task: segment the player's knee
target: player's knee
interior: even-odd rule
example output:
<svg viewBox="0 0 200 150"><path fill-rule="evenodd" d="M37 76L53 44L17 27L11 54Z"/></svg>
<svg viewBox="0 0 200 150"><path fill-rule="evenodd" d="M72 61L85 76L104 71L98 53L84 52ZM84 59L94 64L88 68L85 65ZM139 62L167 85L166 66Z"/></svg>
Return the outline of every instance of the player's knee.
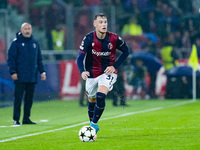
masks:
<svg viewBox="0 0 200 150"><path fill-rule="evenodd" d="M96 103L96 98L89 98L88 96L88 101L91 103Z"/></svg>
<svg viewBox="0 0 200 150"><path fill-rule="evenodd" d="M97 92L96 96L97 102L97 106L100 108L104 108L105 106L105 101L106 95L104 93L98 92Z"/></svg>

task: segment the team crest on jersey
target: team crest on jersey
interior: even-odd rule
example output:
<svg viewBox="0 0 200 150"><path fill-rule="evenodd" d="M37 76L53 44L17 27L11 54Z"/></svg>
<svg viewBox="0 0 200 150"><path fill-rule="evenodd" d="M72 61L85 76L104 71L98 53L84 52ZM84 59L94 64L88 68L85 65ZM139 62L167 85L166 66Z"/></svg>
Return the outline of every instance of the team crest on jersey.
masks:
<svg viewBox="0 0 200 150"><path fill-rule="evenodd" d="M34 42L33 47L34 48L36 48L36 44Z"/></svg>
<svg viewBox="0 0 200 150"><path fill-rule="evenodd" d="M113 47L112 43L109 43L108 46L109 49L111 50Z"/></svg>

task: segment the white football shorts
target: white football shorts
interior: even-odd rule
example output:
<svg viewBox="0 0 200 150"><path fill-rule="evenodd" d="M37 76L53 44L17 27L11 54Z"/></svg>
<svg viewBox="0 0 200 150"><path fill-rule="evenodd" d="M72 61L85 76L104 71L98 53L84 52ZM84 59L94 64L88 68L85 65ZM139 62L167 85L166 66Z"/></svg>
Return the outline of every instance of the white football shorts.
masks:
<svg viewBox="0 0 200 150"><path fill-rule="evenodd" d="M110 75L106 75L105 73L95 78L87 78L86 83L86 91L88 95L88 97L92 98L96 98L96 93L98 89L99 86L102 85L106 86L110 92L113 88L113 84L116 82L117 78L117 74L114 73Z"/></svg>

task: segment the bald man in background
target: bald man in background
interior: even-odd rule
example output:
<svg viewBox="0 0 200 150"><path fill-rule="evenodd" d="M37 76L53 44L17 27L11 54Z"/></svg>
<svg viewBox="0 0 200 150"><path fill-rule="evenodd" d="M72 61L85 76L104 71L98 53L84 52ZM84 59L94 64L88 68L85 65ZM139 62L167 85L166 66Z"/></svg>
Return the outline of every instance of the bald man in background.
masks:
<svg viewBox="0 0 200 150"><path fill-rule="evenodd" d="M37 41L33 38L32 33L32 28L31 24L27 23L23 23L21 26L21 31L16 34L16 38L12 42L8 52L8 57L7 62L11 76L14 81L15 85L14 98L14 106L13 115L14 125L22 125L20 124L20 120L21 106L23 96L24 98L24 114L22 122L24 124L35 124L37 123L31 121L30 118L31 113L31 109L33 102L33 97L34 93L35 85L37 82L38 71L41 75L41 80L46 80L46 74L42 60L42 57L40 47Z"/></svg>

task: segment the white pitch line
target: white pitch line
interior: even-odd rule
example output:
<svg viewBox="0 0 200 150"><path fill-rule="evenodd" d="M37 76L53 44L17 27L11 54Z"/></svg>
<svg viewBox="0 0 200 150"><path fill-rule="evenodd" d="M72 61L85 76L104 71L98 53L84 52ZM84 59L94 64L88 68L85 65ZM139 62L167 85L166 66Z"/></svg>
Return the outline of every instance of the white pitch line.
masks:
<svg viewBox="0 0 200 150"><path fill-rule="evenodd" d="M7 126L0 126L0 128L13 127L20 127L22 125L11 125ZM49 121L47 120L41 120L38 122L43 122L44 123ZM36 122L37 122L37 121L36 120Z"/></svg>
<svg viewBox="0 0 200 150"><path fill-rule="evenodd" d="M158 110L165 108L163 107L158 107L156 108L149 109L145 110L142 110L140 111L127 113L112 117L104 118L100 119L102 120L106 120L118 118L128 116L130 115L144 113Z"/></svg>
<svg viewBox="0 0 200 150"><path fill-rule="evenodd" d="M85 121L87 122L84 122L68 126L52 130L45 131L31 134L24 135L10 138L2 140L0 140L0 143L11 141L27 137L31 137L32 136L44 134L46 133L50 133L62 130L71 128L76 127L82 125L88 124L89 122L90 121ZM130 115L143 113L159 110L166 108L176 107L179 106L195 102L197 101L188 101L190 102L186 101L188 102L183 102L167 107L158 107L150 109L139 111L127 113L112 117L104 118L100 119L102 120L106 120L118 118L128 116Z"/></svg>
<svg viewBox="0 0 200 150"><path fill-rule="evenodd" d="M4 142L11 141L23 138L32 136L39 135L47 133L52 133L53 132L62 130L75 127L80 125L84 125L90 122L88 121L86 122L84 122L73 125L67 126L65 127L52 130L45 131L31 134L19 136L18 137L14 137L3 140L0 140L0 143Z"/></svg>

